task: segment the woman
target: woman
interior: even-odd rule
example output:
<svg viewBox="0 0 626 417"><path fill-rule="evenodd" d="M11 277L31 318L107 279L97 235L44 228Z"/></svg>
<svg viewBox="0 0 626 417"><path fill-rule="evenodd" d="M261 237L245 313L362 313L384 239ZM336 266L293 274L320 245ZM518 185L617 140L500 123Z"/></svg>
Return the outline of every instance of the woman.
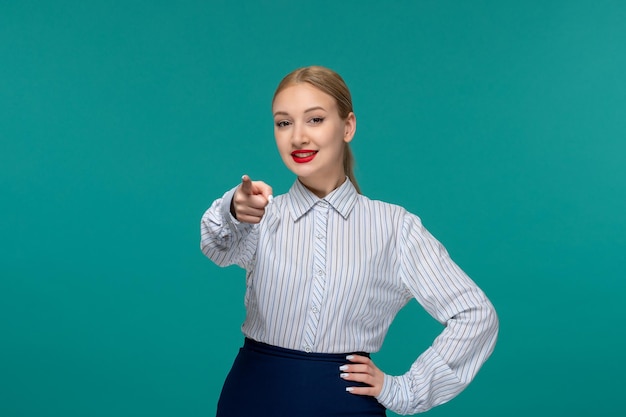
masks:
<svg viewBox="0 0 626 417"><path fill-rule="evenodd" d="M403 415L423 412L456 396L467 386L494 348L499 324L493 306L473 281L451 260L443 246L423 227L419 218L398 206L370 199L360 194L352 170L352 156L349 146L357 128L350 93L341 76L326 68L316 66L297 69L280 82L272 103L276 144L284 164L298 177L289 192L273 199L270 185L244 176L241 183L212 204L201 220L201 251L220 266L236 264L247 270L246 317L242 329L246 339L221 392L217 415L221 417L242 416L384 416L386 408ZM368 355L379 350L394 316L413 297L445 328L429 347L402 376L391 376L378 369Z"/></svg>

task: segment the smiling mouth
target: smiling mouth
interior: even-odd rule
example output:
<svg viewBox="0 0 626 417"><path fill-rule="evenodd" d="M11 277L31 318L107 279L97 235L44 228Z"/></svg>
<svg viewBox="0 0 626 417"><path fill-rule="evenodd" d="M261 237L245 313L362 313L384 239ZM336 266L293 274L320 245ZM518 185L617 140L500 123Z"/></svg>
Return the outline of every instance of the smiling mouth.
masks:
<svg viewBox="0 0 626 417"><path fill-rule="evenodd" d="M316 155L318 151L310 150L296 150L298 151L294 151L290 154L296 163L305 163L311 161Z"/></svg>

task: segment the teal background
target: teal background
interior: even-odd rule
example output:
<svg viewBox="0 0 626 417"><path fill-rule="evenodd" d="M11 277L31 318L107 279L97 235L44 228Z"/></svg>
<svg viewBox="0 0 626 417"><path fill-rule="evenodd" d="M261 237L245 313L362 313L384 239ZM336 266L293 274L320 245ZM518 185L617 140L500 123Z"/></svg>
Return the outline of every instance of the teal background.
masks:
<svg viewBox="0 0 626 417"><path fill-rule="evenodd" d="M238 268L219 269L199 251L199 219L212 200L237 183L243 172L272 184L277 194L285 192L293 181L274 147L270 102L276 83L288 72L302 65L323 64L340 72L352 89L359 126L353 143L360 185L367 196L399 204L414 212L492 299L502 322L497 349L469 388L453 401L429 412L433 416L624 416L626 255L626 3L619 1L318 1L314 2L140 1L2 1L0 9L0 416L211 416L222 384L242 339L244 275ZM386 373L402 374L442 329L413 302L399 314L376 361Z"/></svg>

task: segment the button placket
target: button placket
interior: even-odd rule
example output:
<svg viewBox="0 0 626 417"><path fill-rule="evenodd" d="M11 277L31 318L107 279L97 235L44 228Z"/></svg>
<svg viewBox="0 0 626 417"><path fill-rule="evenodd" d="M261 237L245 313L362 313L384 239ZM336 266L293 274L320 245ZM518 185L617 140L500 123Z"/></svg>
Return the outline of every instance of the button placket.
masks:
<svg viewBox="0 0 626 417"><path fill-rule="evenodd" d="M305 326L303 349L307 352L312 351L316 343L317 331L320 318L320 307L323 301L326 284L326 242L327 222L329 211L328 203L322 201L317 203L313 208L314 220L314 238L313 274L311 284L310 299L308 300L309 310Z"/></svg>

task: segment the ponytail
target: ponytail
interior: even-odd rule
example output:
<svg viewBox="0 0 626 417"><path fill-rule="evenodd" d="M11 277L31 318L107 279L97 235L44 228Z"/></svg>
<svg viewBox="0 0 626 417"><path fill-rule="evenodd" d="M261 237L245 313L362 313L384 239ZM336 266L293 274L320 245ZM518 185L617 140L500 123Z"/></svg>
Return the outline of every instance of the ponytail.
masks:
<svg viewBox="0 0 626 417"><path fill-rule="evenodd" d="M345 175L350 179L356 190L359 194L361 193L360 188L357 182L356 178L354 174L354 168L355 162L353 154L351 148L347 142L344 149L344 158L343 162Z"/></svg>

